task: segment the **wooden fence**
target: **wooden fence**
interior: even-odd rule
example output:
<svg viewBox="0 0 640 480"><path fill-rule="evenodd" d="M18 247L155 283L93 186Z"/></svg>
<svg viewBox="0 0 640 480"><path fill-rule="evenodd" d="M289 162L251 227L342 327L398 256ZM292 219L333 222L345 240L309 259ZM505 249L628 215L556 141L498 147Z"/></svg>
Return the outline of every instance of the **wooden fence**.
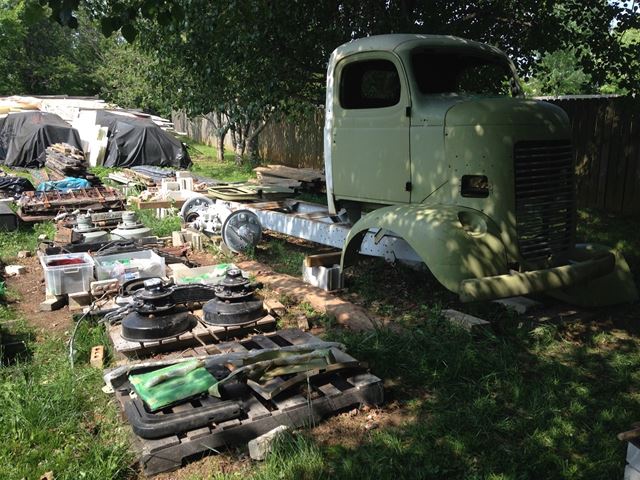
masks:
<svg viewBox="0 0 640 480"><path fill-rule="evenodd" d="M619 214L640 214L640 99L629 97L563 97L546 100L563 108L571 119L573 140L577 163L577 180L578 204L583 207L592 207ZM324 109L319 109L305 118L293 120L283 119L271 122L260 135L259 146L261 156L270 162L296 167L323 168L323 133ZM204 120L190 121L183 115L172 115L177 131L186 131L190 137L204 143L215 144L215 140Z"/></svg>
<svg viewBox="0 0 640 480"><path fill-rule="evenodd" d="M571 120L573 141L576 157L578 204L585 207L592 207L619 214L640 214L640 99L629 97L579 97L547 100L565 109Z"/></svg>

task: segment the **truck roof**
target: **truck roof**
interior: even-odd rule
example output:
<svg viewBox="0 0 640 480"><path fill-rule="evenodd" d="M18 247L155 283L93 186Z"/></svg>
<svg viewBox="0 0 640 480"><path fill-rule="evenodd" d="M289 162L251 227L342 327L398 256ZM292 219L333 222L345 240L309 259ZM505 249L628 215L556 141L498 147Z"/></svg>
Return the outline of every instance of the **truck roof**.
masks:
<svg viewBox="0 0 640 480"><path fill-rule="evenodd" d="M408 49L417 46L429 46L437 48L442 47L455 47L468 48L471 50L479 50L491 54L506 57L506 55L499 49L486 44L453 36L443 35L413 34L385 34L356 39L342 45L335 49L334 54L336 60L357 52L370 51L394 51L400 49Z"/></svg>

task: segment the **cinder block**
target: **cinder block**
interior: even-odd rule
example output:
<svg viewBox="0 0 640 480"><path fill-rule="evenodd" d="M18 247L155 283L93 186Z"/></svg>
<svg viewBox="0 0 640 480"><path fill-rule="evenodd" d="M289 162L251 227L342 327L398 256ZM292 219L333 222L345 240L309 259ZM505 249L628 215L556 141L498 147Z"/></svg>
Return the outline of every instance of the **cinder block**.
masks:
<svg viewBox="0 0 640 480"><path fill-rule="evenodd" d="M271 449L273 443L277 436L290 429L285 425L281 425L252 440L248 444L250 457L255 460L264 460L267 454Z"/></svg>
<svg viewBox="0 0 640 480"><path fill-rule="evenodd" d="M628 442L626 461L630 465L636 470L640 471L640 449L636 439Z"/></svg>
<svg viewBox="0 0 640 480"><path fill-rule="evenodd" d="M335 290L343 288L343 277L340 271L339 265L327 266L309 266L303 265L303 281L313 286L329 291Z"/></svg>
<svg viewBox="0 0 640 480"><path fill-rule="evenodd" d="M637 470L630 465L626 465L624 473L624 480L640 480L640 471Z"/></svg>
<svg viewBox="0 0 640 480"><path fill-rule="evenodd" d="M24 274L26 271L26 267L19 265L8 265L6 266L5 267L5 274L8 276L18 276Z"/></svg>
<svg viewBox="0 0 640 480"><path fill-rule="evenodd" d="M119 290L120 285L118 279L108 279L104 280L96 281L91 282L90 287L90 292L93 297L100 297L104 295L117 294Z"/></svg>
<svg viewBox="0 0 640 480"><path fill-rule="evenodd" d="M66 305L68 300L66 295L62 295L58 296L52 295L47 294L45 301L41 302L39 307L41 311L52 311L57 310L61 308Z"/></svg>
<svg viewBox="0 0 640 480"><path fill-rule="evenodd" d="M91 305L92 301L91 294L84 292L80 292L78 293L68 294L69 310L72 311L82 310L87 306Z"/></svg>

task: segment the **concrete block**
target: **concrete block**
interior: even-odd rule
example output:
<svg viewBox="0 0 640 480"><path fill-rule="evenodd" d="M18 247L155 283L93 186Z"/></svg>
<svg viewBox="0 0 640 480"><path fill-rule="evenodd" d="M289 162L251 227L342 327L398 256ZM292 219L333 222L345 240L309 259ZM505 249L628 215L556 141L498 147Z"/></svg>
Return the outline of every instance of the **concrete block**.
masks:
<svg viewBox="0 0 640 480"><path fill-rule="evenodd" d="M630 465L626 465L624 473L624 480L640 480L640 471L637 470Z"/></svg>
<svg viewBox="0 0 640 480"><path fill-rule="evenodd" d="M80 292L78 293L68 294L69 311L75 311L82 310L87 306L91 305L92 301L91 294L84 292Z"/></svg>
<svg viewBox="0 0 640 480"><path fill-rule="evenodd" d="M628 442L626 459L627 463L640 472L640 450L638 441L640 440L636 439Z"/></svg>
<svg viewBox="0 0 640 480"><path fill-rule="evenodd" d="M502 299L494 300L494 302L502 305L509 309L513 310L520 314L523 314L532 309L543 305L539 302L526 297L518 296Z"/></svg>
<svg viewBox="0 0 640 480"><path fill-rule="evenodd" d="M271 449L272 444L279 434L289 430L289 427L285 425L281 425L252 440L248 444L250 457L255 460L264 460L267 454Z"/></svg>
<svg viewBox="0 0 640 480"><path fill-rule="evenodd" d="M27 258L32 256L32 252L27 250L21 250L23 251L19 251L17 255L17 258Z"/></svg>
<svg viewBox="0 0 640 480"><path fill-rule="evenodd" d="M66 305L68 300L66 295L62 295L58 296L52 295L47 294L45 301L41 302L39 309L42 311L52 311L57 310L61 308Z"/></svg>
<svg viewBox="0 0 640 480"><path fill-rule="evenodd" d="M344 282L341 274L339 265L327 266L309 266L303 265L303 281L315 287L322 288L323 290L330 291L343 288Z"/></svg>
<svg viewBox="0 0 640 480"><path fill-rule="evenodd" d="M181 246L185 244L185 238L183 233L179 231L173 231L172 234L172 245L175 247Z"/></svg>
<svg viewBox="0 0 640 480"><path fill-rule="evenodd" d="M472 332L477 330L481 328L489 327L491 324L487 321L452 309L442 310L442 315L450 322Z"/></svg>
<svg viewBox="0 0 640 480"><path fill-rule="evenodd" d="M172 191L176 191L180 189L180 185L179 182L171 180L163 179L162 180L161 185L161 189L159 189L163 192Z"/></svg>
<svg viewBox="0 0 640 480"><path fill-rule="evenodd" d="M93 297L100 297L104 295L117 294L120 287L118 279L107 279L105 280L95 281L91 282L90 287L90 292Z"/></svg>
<svg viewBox="0 0 640 480"><path fill-rule="evenodd" d="M24 274L26 271L26 267L19 265L8 265L6 266L5 267L5 274L8 276L16 276Z"/></svg>

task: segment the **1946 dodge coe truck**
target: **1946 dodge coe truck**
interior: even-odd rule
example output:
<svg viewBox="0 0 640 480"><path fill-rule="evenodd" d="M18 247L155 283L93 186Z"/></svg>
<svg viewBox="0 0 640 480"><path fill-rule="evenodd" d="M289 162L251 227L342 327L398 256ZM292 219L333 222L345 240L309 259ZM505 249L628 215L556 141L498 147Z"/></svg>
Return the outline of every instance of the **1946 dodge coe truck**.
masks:
<svg viewBox="0 0 640 480"><path fill-rule="evenodd" d="M575 168L569 120L563 109L551 104L524 98L513 62L499 50L488 45L448 36L395 34L369 37L343 44L332 53L328 66L324 150L329 212L334 213L344 208L353 224L343 248L341 268L353 263L366 233L375 230L378 238L388 234L400 237L411 246L441 284L468 302L541 292L545 292L577 305L592 306L635 301L639 296L623 256L597 244L575 244L576 217Z"/></svg>

